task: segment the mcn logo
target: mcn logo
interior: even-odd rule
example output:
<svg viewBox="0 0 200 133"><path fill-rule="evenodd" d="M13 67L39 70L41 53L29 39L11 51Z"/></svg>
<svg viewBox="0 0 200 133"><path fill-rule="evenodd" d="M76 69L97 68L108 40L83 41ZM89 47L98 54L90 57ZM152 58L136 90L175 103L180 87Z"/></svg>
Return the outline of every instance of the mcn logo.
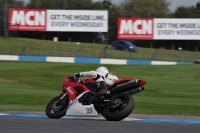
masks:
<svg viewBox="0 0 200 133"><path fill-rule="evenodd" d="M144 39L148 40L148 39L152 40L153 38L153 19L149 18L141 18L143 19L135 18L119 18L118 21L118 39Z"/></svg>
<svg viewBox="0 0 200 133"><path fill-rule="evenodd" d="M46 10L39 10L23 9L10 9L9 14L9 30L38 30L45 31L46 29Z"/></svg>

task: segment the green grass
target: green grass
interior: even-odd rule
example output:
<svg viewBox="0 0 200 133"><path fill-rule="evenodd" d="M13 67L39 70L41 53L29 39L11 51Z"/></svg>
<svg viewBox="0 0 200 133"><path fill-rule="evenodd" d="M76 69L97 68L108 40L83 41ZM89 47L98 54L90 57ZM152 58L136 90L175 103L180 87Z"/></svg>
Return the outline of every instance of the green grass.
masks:
<svg viewBox="0 0 200 133"><path fill-rule="evenodd" d="M140 114L167 114L190 115L200 115L200 73L199 64L194 64L192 65L185 65L163 66L137 66L129 65L131 66L123 65L104 65L112 72L116 74L119 78L124 77L132 77L140 79L145 79L147 82L145 86L145 91L138 94L134 95L136 105L133 113ZM0 61L0 111L44 111L47 103L54 97L60 94L63 81L66 75L72 75L76 72L94 70L100 65L90 64L79 64L57 63L24 62L20 62Z"/></svg>
<svg viewBox="0 0 200 133"><path fill-rule="evenodd" d="M74 42L58 42L57 45L57 49L56 54L54 50L55 46L55 42L51 41L39 40L34 39L16 38L10 38L6 39L0 38L0 54L13 55L26 55L47 56L53 56L76 57L83 57L98 58L102 58L106 56L108 58L123 59L127 59L148 60L152 60L173 61L177 61L194 62L199 56L199 52L184 51L183 54L181 51L173 50L159 49L157 53L153 56L157 49L149 48L145 48L139 47L139 48L138 52L131 53L126 51L122 51L116 50L111 49L110 45L107 50L107 54L104 55L104 54L103 50L106 45L105 44L87 43L81 43L81 47ZM25 46L29 46L27 50L24 50Z"/></svg>

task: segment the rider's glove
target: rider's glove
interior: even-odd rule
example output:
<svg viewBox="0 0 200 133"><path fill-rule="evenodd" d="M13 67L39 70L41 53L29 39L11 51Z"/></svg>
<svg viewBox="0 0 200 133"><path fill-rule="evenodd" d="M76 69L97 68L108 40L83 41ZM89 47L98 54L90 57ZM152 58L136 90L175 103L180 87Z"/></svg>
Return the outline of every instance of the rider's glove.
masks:
<svg viewBox="0 0 200 133"><path fill-rule="evenodd" d="M80 73L76 73L73 75L75 76L73 77L78 79L80 76L81 78Z"/></svg>

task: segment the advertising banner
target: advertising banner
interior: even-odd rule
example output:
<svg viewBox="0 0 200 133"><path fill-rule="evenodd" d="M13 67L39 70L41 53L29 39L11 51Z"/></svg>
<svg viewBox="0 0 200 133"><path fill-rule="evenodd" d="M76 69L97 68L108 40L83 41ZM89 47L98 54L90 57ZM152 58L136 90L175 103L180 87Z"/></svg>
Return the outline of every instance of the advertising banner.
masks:
<svg viewBox="0 0 200 133"><path fill-rule="evenodd" d="M154 39L175 40L200 40L200 19L154 19Z"/></svg>
<svg viewBox="0 0 200 133"><path fill-rule="evenodd" d="M9 11L9 30L14 30L35 31L51 31L74 32L72 31L81 32L107 32L108 30L108 11L104 10L97 10L99 11L93 10L51 10L31 9L19 9L11 8Z"/></svg>
<svg viewBox="0 0 200 133"><path fill-rule="evenodd" d="M11 8L10 10L9 8L9 30L13 30L34 31L46 31L46 17L47 11L45 10L35 9L20 9L16 8L16 9Z"/></svg>
<svg viewBox="0 0 200 133"><path fill-rule="evenodd" d="M89 32L107 32L108 28L108 12L106 11L99 11L77 10L48 10L47 19L47 31L79 31L84 32L82 31Z"/></svg>
<svg viewBox="0 0 200 133"><path fill-rule="evenodd" d="M118 28L117 39L140 40L187 40L200 40L200 19L174 19L166 18L162 19L146 18L119 18L118 21Z"/></svg>
<svg viewBox="0 0 200 133"><path fill-rule="evenodd" d="M148 40L152 40L153 38L153 19L151 18L140 18L142 19L134 18L119 18L118 21L118 34L117 38L120 39L137 39Z"/></svg>

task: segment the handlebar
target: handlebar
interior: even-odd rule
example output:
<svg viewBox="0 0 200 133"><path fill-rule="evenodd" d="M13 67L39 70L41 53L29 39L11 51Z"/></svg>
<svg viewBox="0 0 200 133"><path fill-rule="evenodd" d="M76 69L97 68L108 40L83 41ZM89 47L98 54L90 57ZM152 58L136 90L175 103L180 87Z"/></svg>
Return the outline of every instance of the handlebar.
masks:
<svg viewBox="0 0 200 133"><path fill-rule="evenodd" d="M74 80L78 83L83 83L83 80L80 78L78 78L74 77Z"/></svg>

